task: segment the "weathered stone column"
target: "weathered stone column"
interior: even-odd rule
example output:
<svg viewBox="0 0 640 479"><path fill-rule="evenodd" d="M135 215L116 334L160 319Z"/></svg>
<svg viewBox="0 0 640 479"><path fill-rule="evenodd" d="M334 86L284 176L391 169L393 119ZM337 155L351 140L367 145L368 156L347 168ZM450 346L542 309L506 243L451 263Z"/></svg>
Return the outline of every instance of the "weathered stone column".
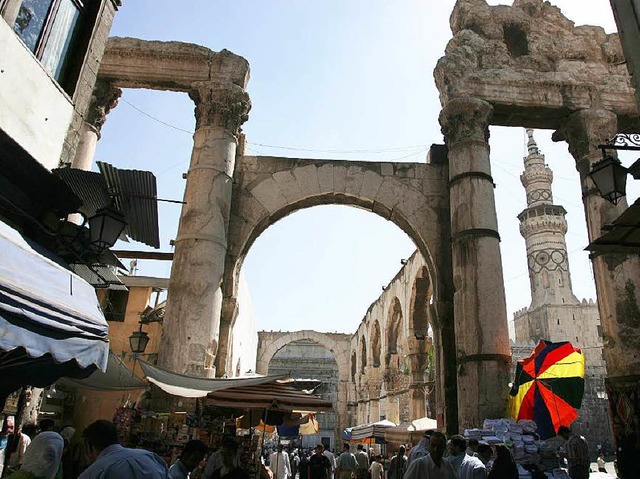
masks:
<svg viewBox="0 0 640 479"><path fill-rule="evenodd" d="M100 138L100 131L106 120L108 113L117 106L122 90L113 86L110 82L98 79L94 87L89 107L86 113L85 118L80 130L80 138L71 167L87 171L90 171L92 167L97 143Z"/></svg>
<svg viewBox="0 0 640 479"><path fill-rule="evenodd" d="M640 290L640 262L637 255L609 254L599 254L592 257L599 312L603 331L604 352L607 370L606 384L613 421L614 434L618 448L617 457L621 479L640 478L640 424L637 419L640 412L640 302L637 295ZM554 141L566 140L580 175L588 234L590 243L603 235L603 226L612 222L628 207L625 199L614 205L602 198L588 176L593 164L603 158L601 152L597 147L613 137L617 132L617 119L614 113L604 110L590 109L574 113L554 135Z"/></svg>
<svg viewBox="0 0 640 479"><path fill-rule="evenodd" d="M510 354L503 276L495 202L489 157L488 128L492 107L488 102L471 98L454 99L444 106L440 116L440 122L449 151L452 262L453 267L455 335L458 373L458 406L459 428L479 426L486 417L504 417L509 380Z"/></svg>
<svg viewBox="0 0 640 479"><path fill-rule="evenodd" d="M163 346L158 359L162 366L176 372L198 376L213 377L215 373L215 359L217 354L222 300L221 288L227 244L227 236L238 133L241 125L248 117L250 102L248 95L241 87L231 83L195 82L190 94L196 105L196 130L194 136L194 144L185 192L185 199L176 240L163 333Z"/></svg>
<svg viewBox="0 0 640 479"><path fill-rule="evenodd" d="M427 349L433 347L431 342L428 338L420 339L409 337L407 342L408 348L408 356L410 368L410 381L409 388L411 392L410 417L414 419L426 416L425 376L428 363Z"/></svg>

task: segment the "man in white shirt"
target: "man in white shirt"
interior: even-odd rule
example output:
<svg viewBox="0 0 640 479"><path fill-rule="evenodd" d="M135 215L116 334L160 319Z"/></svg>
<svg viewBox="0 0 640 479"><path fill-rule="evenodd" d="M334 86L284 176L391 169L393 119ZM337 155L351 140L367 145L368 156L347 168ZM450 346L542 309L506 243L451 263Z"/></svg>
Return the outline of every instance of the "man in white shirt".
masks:
<svg viewBox="0 0 640 479"><path fill-rule="evenodd" d="M336 466L336 460L334 454L326 447L323 453L328 459L331 465L331 470L329 474L329 479L333 479L334 477Z"/></svg>
<svg viewBox="0 0 640 479"><path fill-rule="evenodd" d="M446 436L438 431L432 433L429 446L430 451L429 455L417 459L412 462L405 473L404 479L458 479L457 475L454 471L452 466L449 462L444 460L443 457L446 447Z"/></svg>
<svg viewBox="0 0 640 479"><path fill-rule="evenodd" d="M477 457L466 455L463 460L460 467L459 475L459 479L487 479L487 474L486 467L482 461Z"/></svg>
<svg viewBox="0 0 640 479"><path fill-rule="evenodd" d="M269 467L274 475L274 479L288 479L291 475L291 468L288 454L283 451L283 446L278 444L277 448L277 452L273 452L270 456L270 463Z"/></svg>

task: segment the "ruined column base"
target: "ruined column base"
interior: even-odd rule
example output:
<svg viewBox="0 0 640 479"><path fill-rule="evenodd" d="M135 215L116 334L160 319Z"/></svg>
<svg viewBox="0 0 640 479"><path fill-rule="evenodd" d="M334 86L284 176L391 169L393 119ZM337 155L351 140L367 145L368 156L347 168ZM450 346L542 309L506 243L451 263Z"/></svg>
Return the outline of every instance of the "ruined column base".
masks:
<svg viewBox="0 0 640 479"><path fill-rule="evenodd" d="M640 432L640 374L620 377L610 377L605 380L606 388L610 405L615 442L618 467L618 475L620 479L635 479L640 478Z"/></svg>

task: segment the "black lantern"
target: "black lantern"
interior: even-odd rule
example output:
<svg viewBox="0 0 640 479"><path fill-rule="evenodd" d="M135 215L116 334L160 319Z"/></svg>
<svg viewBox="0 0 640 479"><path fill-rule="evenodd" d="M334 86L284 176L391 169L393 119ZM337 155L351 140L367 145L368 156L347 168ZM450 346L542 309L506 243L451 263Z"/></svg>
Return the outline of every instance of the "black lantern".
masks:
<svg viewBox="0 0 640 479"><path fill-rule="evenodd" d="M620 199L626 195L626 182L628 170L623 166L619 160L608 155L601 160L594 164L589 174L600 194L603 198L614 204L618 203Z"/></svg>
<svg viewBox="0 0 640 479"><path fill-rule="evenodd" d="M90 234L90 241L92 245L101 250L109 248L114 245L127 224L123 215L112 208L107 207L97 211L95 215L88 219Z"/></svg>
<svg viewBox="0 0 640 479"><path fill-rule="evenodd" d="M142 331L142 324L140 324L140 328L138 331L134 331L129 338L130 347L132 352L136 354L144 353L145 350L150 338L146 332Z"/></svg>

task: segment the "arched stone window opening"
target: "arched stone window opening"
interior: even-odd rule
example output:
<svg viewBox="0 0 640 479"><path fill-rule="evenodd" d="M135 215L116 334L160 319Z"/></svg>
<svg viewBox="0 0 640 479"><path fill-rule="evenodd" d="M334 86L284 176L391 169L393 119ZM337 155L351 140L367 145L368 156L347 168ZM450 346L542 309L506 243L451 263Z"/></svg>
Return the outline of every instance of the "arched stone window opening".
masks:
<svg viewBox="0 0 640 479"><path fill-rule="evenodd" d="M367 350L366 341L364 337L362 337L361 340L361 369L360 371L363 375L365 371L365 367L367 366Z"/></svg>
<svg viewBox="0 0 640 479"><path fill-rule="evenodd" d="M430 321L429 306L433 300L433 295L431 286L431 282L428 271L426 267L422 267L416 278L412 289L411 306L411 328L416 339L424 339L429 336Z"/></svg>
<svg viewBox="0 0 640 479"><path fill-rule="evenodd" d="M388 368L391 364L392 356L398 354L398 342L402 320L402 311L400 303L397 297L393 301L389 313L389 318L387 322L387 342L386 365Z"/></svg>
<svg viewBox="0 0 640 479"><path fill-rule="evenodd" d="M372 355L372 363L373 367L380 367L381 363L381 334L379 322L376 320L374 324L371 341Z"/></svg>

